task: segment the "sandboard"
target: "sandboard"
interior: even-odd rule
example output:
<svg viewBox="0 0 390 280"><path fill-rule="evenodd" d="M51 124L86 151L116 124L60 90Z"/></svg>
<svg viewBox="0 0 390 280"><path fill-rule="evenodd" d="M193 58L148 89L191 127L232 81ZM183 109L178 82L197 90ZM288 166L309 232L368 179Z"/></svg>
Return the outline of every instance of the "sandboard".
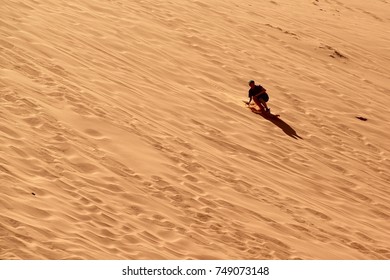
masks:
<svg viewBox="0 0 390 280"><path fill-rule="evenodd" d="M255 108L254 106L249 105L249 102L243 100L243 101L252 112L260 115L264 117L265 118L270 118L275 119L280 117L280 115L278 114L273 114L269 112L264 112Z"/></svg>

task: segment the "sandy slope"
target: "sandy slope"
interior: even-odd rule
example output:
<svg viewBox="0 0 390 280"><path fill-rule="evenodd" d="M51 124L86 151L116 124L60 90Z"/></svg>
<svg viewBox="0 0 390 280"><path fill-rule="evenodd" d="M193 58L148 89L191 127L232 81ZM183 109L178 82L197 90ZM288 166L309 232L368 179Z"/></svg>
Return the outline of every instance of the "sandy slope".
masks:
<svg viewBox="0 0 390 280"><path fill-rule="evenodd" d="M0 259L7 259L304 259L390 259L390 175L389 142L390 2L386 0L242 1L223 0L141 1L93 0L84 1L0 0L0 189ZM248 79L254 79L268 89L272 111L281 114L281 120L267 120L245 108L241 100L246 99Z"/></svg>

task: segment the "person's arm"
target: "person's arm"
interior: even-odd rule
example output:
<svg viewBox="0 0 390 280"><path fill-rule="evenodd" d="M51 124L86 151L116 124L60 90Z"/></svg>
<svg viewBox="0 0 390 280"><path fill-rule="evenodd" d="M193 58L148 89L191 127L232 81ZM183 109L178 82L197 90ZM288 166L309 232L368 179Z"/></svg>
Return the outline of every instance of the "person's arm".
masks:
<svg viewBox="0 0 390 280"><path fill-rule="evenodd" d="M266 89L262 87L261 91L255 95L256 97L262 94L266 93Z"/></svg>
<svg viewBox="0 0 390 280"><path fill-rule="evenodd" d="M251 90L248 91L248 95L249 101L247 103L248 107L249 106L253 98L253 96Z"/></svg>

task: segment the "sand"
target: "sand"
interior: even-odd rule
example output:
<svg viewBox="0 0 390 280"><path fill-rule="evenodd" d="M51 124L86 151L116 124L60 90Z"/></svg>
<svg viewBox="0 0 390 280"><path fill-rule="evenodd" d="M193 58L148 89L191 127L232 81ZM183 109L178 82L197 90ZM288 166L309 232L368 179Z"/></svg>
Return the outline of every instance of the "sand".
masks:
<svg viewBox="0 0 390 280"><path fill-rule="evenodd" d="M0 0L0 259L390 259L390 126L389 122L390 90L390 2L386 0L256 1L252 0L142 1L92 0L86 1ZM269 106L274 114L280 114L280 119L267 119L245 108L250 78L265 87L270 96Z"/></svg>

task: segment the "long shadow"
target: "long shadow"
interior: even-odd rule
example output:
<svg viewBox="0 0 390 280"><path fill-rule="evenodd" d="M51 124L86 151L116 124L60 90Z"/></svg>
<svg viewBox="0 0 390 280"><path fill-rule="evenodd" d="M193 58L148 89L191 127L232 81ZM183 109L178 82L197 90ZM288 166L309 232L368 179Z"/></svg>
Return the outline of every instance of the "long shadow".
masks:
<svg viewBox="0 0 390 280"><path fill-rule="evenodd" d="M280 118L279 119L279 115L275 115L271 113L269 114L263 114L254 108L250 108L252 112L257 114L261 116L265 119L271 122L277 126L281 129L282 129L284 133L291 137L295 139L303 139L303 138L299 136L295 130L288 124Z"/></svg>

